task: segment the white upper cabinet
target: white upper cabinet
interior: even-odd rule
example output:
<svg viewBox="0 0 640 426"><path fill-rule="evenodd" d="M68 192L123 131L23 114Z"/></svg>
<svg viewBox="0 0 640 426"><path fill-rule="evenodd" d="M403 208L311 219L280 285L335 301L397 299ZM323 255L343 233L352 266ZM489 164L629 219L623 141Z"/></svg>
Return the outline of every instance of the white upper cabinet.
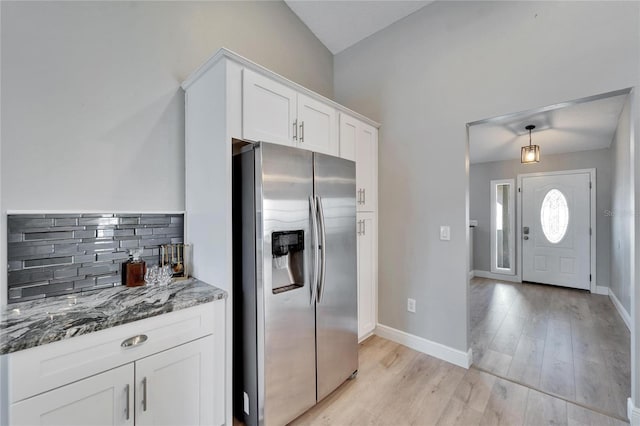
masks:
<svg viewBox="0 0 640 426"><path fill-rule="evenodd" d="M377 129L366 124L362 123L356 139L356 178L358 190L361 191L358 200L358 211L375 211L377 203L377 146L378 142Z"/></svg>
<svg viewBox="0 0 640 426"><path fill-rule="evenodd" d="M297 92L288 87L245 68L243 72L242 108L243 138L254 141L266 141L291 146L295 146L297 106Z"/></svg>
<svg viewBox="0 0 640 426"><path fill-rule="evenodd" d="M346 114L340 113L340 156L347 159L355 160L356 164L357 206L358 211L376 211L377 199L377 160L378 132L376 128L365 123Z"/></svg>
<svg viewBox="0 0 640 426"><path fill-rule="evenodd" d="M337 114L335 108L327 104L297 92L292 89L269 78L247 69L243 69L243 91L242 110L243 138L254 141L263 141L302 148L317 152L338 156Z"/></svg>
<svg viewBox="0 0 640 426"><path fill-rule="evenodd" d="M341 113L340 116L340 130L339 155L343 158L354 161L356 160L356 142L357 134L360 122L347 114Z"/></svg>
<svg viewBox="0 0 640 426"><path fill-rule="evenodd" d="M336 112L334 108L330 106L302 94L298 94L297 102L298 110L298 131L297 138L299 147L317 152L333 155L338 155Z"/></svg>

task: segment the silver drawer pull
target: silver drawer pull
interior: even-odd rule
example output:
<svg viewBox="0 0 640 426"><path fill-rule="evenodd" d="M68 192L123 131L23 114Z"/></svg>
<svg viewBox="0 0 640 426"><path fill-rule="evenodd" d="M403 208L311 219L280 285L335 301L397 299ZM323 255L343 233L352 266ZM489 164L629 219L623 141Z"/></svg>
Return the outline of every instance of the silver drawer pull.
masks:
<svg viewBox="0 0 640 426"><path fill-rule="evenodd" d="M129 338L125 340L121 343L121 347L126 348L133 347L142 344L148 340L148 339L147 335L142 334L140 335L134 336Z"/></svg>

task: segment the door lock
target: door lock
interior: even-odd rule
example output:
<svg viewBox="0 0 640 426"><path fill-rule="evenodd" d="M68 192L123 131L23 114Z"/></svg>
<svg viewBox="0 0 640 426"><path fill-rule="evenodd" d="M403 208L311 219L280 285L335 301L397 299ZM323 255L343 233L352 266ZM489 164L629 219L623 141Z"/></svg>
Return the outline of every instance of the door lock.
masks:
<svg viewBox="0 0 640 426"><path fill-rule="evenodd" d="M529 233L530 228L526 226L524 227L523 228L523 233L524 235L528 235Z"/></svg>

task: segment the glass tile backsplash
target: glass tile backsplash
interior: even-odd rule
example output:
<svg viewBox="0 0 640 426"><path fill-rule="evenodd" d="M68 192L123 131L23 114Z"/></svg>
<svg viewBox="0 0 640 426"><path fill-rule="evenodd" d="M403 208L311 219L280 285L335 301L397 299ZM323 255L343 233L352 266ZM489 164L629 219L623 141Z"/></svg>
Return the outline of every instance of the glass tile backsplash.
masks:
<svg viewBox="0 0 640 426"><path fill-rule="evenodd" d="M184 232L184 214L121 214L24 214L8 215L8 303L121 285L121 263L128 259L128 248L144 248L143 259L150 265L159 263L160 245L182 243Z"/></svg>

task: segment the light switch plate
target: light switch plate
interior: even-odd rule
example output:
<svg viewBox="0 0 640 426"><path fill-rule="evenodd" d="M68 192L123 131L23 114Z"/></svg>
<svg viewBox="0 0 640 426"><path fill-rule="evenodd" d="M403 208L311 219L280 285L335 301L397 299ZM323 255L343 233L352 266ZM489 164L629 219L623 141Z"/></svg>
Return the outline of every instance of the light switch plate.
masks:
<svg viewBox="0 0 640 426"><path fill-rule="evenodd" d="M416 303L415 299L408 298L407 301L407 311L413 313L417 312L416 311Z"/></svg>
<svg viewBox="0 0 640 426"><path fill-rule="evenodd" d="M441 226L440 229L440 240L447 241L451 240L450 239L450 226L446 225L448 226Z"/></svg>

